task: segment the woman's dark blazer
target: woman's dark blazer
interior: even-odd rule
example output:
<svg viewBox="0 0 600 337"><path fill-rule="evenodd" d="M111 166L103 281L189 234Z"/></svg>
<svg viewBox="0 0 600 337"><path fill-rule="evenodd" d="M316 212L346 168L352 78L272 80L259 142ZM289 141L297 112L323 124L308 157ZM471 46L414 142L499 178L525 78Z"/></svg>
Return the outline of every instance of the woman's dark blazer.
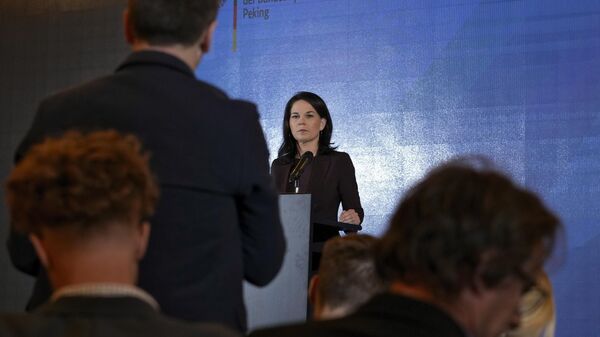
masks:
<svg viewBox="0 0 600 337"><path fill-rule="evenodd" d="M355 170L349 155L344 152L332 151L328 153L318 155L313 158L307 193L311 193L312 207L311 219L313 223L336 223L338 218L338 209L341 201L344 210L353 209L357 212L362 223L364 212L361 205L355 175ZM281 193L286 193L287 181L293 161L285 157L281 157L274 160L271 167L271 173L274 179L277 190ZM314 241L323 241L339 234L338 230L317 225L314 229Z"/></svg>

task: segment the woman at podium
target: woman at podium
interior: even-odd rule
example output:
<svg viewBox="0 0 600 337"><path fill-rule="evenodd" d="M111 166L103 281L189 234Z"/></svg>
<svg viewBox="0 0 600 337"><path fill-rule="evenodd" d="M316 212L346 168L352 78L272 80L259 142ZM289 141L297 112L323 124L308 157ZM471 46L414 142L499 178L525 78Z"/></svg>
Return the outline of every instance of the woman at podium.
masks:
<svg viewBox="0 0 600 337"><path fill-rule="evenodd" d="M298 92L287 102L284 113L283 126L283 141L278 152L278 158L273 161L271 169L279 193L310 193L312 202L311 219L315 225L313 229L313 242L320 242L339 235L339 231L334 227L325 225L341 222L359 225L363 221L364 213L360 201L355 175L355 171L350 157L347 153L335 151L331 141L333 127L331 117L328 109L322 98L312 92ZM343 209L338 219L338 210L341 202Z"/></svg>

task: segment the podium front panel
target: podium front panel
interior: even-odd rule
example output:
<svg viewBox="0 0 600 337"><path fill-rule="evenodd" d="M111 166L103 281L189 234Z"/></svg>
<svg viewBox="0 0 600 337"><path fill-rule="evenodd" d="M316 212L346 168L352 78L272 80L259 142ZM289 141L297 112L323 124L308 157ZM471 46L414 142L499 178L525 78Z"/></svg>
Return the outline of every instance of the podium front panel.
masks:
<svg viewBox="0 0 600 337"><path fill-rule="evenodd" d="M262 327L298 322L306 320L309 261L310 217L311 198L310 194L285 194L279 196L280 213L287 247L282 268L274 280L264 288L258 288L244 281L244 295L248 316L248 325L249 331Z"/></svg>

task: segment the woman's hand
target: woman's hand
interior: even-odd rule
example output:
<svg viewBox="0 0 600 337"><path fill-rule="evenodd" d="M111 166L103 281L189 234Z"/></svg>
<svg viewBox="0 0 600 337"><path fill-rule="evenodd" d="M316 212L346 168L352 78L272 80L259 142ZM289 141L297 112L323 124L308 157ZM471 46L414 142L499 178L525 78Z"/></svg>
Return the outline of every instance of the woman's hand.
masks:
<svg viewBox="0 0 600 337"><path fill-rule="evenodd" d="M360 218L357 212L353 209L349 209L344 211L340 214L339 221L340 222L358 225L359 223L360 225Z"/></svg>

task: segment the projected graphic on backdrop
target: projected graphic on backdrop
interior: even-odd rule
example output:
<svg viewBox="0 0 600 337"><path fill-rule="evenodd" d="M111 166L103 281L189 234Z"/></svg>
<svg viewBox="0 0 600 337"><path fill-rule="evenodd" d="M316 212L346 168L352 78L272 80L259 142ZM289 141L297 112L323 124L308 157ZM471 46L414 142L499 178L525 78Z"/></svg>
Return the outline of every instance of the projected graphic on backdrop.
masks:
<svg viewBox="0 0 600 337"><path fill-rule="evenodd" d="M364 224L366 232L380 235L400 196L433 165L457 154L478 153L489 156L521 182L539 192L565 221L568 250L564 264L551 274L557 294L558 318L558 336L600 336L593 316L600 311L600 207L600 26L600 2L589 0L564 2L560 0L503 1L381 0L228 0L223 3L213 50L205 58L197 73L198 77L218 85L233 96L250 100L258 104L272 157L281 143L281 120L285 103L294 92L302 90L314 91L325 99L332 113L334 128L333 139L342 151L350 153L355 164L361 197L366 214Z"/></svg>
<svg viewBox="0 0 600 337"><path fill-rule="evenodd" d="M286 2L292 2L296 3L296 0L239 0L242 5L241 10L241 19L258 19L269 20L270 18L271 5ZM237 33L238 11L239 9L238 4L238 0L233 0L232 11L232 51L237 51ZM226 0L220 0L221 9L225 4Z"/></svg>

